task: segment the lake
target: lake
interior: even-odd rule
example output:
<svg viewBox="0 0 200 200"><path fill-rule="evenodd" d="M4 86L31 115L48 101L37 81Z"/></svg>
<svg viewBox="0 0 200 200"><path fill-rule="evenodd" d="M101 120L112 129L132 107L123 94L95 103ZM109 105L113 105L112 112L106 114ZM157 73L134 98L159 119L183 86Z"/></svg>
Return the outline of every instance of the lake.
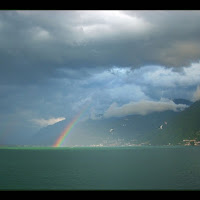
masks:
<svg viewBox="0 0 200 200"><path fill-rule="evenodd" d="M184 146L135 146L133 147L75 147L77 148L63 147L56 148L50 147L0 147L0 190L200 190L200 147Z"/></svg>

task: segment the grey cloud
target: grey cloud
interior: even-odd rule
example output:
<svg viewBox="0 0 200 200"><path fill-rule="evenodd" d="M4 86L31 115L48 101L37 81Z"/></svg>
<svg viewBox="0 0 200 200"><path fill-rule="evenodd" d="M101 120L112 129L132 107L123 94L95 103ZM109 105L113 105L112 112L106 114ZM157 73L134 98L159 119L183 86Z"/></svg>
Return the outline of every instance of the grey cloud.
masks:
<svg viewBox="0 0 200 200"><path fill-rule="evenodd" d="M152 66L144 67L137 69L132 72L132 75L137 79L134 81L140 84L149 84L156 87L165 87L165 88L169 87L174 88L172 87L182 86L186 87L188 86L195 85L199 84L200 68L200 64L198 61L197 63L193 63L189 66L185 67L180 67L179 69L181 70L177 71L174 71L174 68L169 68L161 66Z"/></svg>
<svg viewBox="0 0 200 200"><path fill-rule="evenodd" d="M164 111L169 110L175 111L182 110L188 107L187 105L181 104L176 104L172 101L158 101L160 102L141 100L143 101L135 102L131 102L127 104L122 105L121 107L114 103L108 108L104 114L104 115L106 118L113 117L120 117L134 114L145 115L154 112L160 112Z"/></svg>
<svg viewBox="0 0 200 200"><path fill-rule="evenodd" d="M10 82L23 82L27 83L30 81L35 82L52 77L59 76L58 69L69 68L78 70L81 68L88 72L92 67L104 69L109 68L115 65L123 67L134 67L143 66L149 64L158 64L168 66L184 66L198 60L200 56L198 47L199 39L198 35L200 31L199 12L195 11L180 12L166 11L128 11L118 11L114 12L98 11L0 11L0 36L1 47L0 51L1 67L0 71L1 82L5 82L9 79Z"/></svg>

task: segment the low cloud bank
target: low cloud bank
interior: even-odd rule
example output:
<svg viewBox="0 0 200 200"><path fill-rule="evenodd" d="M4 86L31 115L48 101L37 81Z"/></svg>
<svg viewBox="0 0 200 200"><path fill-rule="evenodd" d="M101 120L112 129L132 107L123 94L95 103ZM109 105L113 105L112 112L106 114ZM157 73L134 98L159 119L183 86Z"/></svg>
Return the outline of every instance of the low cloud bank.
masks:
<svg viewBox="0 0 200 200"><path fill-rule="evenodd" d="M117 103L113 103L106 111L103 116L107 118L112 117L120 117L134 114L145 115L146 115L153 112L160 112L170 110L177 112L177 111L181 111L188 107L187 105L183 104L175 104L173 101L169 100L153 101L143 100L139 102L131 102L127 104L121 105L123 106L118 106Z"/></svg>
<svg viewBox="0 0 200 200"><path fill-rule="evenodd" d="M65 118L64 117L60 117L58 118L54 118L46 119L40 118L42 119L33 119L32 121L36 124L42 127L49 126L47 125L52 125L58 122L65 120Z"/></svg>
<svg viewBox="0 0 200 200"><path fill-rule="evenodd" d="M200 100L200 85L198 85L196 90L193 95L193 100L192 98L193 102Z"/></svg>

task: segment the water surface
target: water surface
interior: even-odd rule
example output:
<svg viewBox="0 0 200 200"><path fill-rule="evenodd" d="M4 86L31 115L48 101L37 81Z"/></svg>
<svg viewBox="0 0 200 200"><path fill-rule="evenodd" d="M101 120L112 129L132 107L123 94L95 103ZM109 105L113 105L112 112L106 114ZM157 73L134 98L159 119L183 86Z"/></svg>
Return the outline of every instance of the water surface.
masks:
<svg viewBox="0 0 200 200"><path fill-rule="evenodd" d="M0 190L200 190L200 147L185 147L181 146L163 147L142 146L138 147L108 147L72 148L30 147L0 147Z"/></svg>

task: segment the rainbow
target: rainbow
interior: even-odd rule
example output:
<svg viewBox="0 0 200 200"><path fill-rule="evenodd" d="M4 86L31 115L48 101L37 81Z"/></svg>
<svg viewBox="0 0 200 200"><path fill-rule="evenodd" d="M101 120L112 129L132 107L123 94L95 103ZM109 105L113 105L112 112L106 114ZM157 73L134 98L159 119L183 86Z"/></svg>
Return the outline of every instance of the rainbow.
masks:
<svg viewBox="0 0 200 200"><path fill-rule="evenodd" d="M72 129L77 123L81 117L88 107L88 106L84 107L70 122L61 133L59 137L55 142L53 145L53 147L58 147L62 144L66 137Z"/></svg>

